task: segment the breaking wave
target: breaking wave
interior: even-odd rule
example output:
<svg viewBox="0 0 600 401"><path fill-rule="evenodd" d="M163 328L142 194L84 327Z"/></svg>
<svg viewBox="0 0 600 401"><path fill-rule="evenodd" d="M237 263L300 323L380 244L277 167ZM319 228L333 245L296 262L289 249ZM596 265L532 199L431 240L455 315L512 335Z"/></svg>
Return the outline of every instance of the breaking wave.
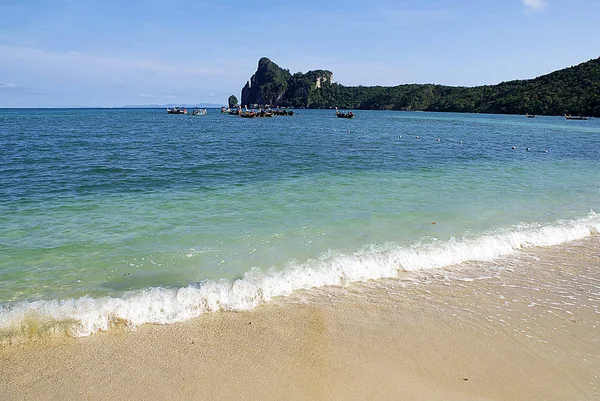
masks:
<svg viewBox="0 0 600 401"><path fill-rule="evenodd" d="M331 251L314 260L291 264L281 271L253 269L237 280L204 281L181 288L151 288L130 292L121 297L106 297L100 298L84 297L75 299L22 302L0 306L0 341L15 341L33 336L65 334L76 337L86 336L94 332L108 330L116 326L137 326L145 323L168 324L190 319L210 311L248 310L277 296L285 296L296 290L332 285L338 285L375 279L396 277L401 272L441 268L469 261L488 261L508 255L522 248L540 246L551 246L597 234L600 230L600 217L592 211L587 217L575 220L561 221L546 225L536 224L526 224L446 241L422 241L409 247L401 247L392 243L368 246L351 254Z"/></svg>

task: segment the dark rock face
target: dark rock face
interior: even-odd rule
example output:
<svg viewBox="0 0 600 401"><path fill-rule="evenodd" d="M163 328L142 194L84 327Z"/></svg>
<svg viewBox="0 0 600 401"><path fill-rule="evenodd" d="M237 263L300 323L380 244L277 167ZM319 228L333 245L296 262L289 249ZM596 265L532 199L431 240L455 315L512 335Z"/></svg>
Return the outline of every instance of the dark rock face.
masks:
<svg viewBox="0 0 600 401"><path fill-rule="evenodd" d="M260 58L257 70L243 88L241 96L242 101L242 105L265 104L275 105L281 99L287 88L287 81L291 75L288 70L284 70L267 58Z"/></svg>
<svg viewBox="0 0 600 401"><path fill-rule="evenodd" d="M310 90L319 87L326 82L331 83L332 77L332 73L328 71L312 71L306 74L298 73L291 75L288 69L283 69L267 58L260 58L257 70L243 88L241 95L241 104L246 106L259 105L279 106L308 107L309 101Z"/></svg>
<svg viewBox="0 0 600 401"><path fill-rule="evenodd" d="M231 108L237 107L239 103L237 97L234 95L230 95L228 99L228 107Z"/></svg>
<svg viewBox="0 0 600 401"><path fill-rule="evenodd" d="M262 98L260 95L260 88L256 87L251 87L250 81L247 81L246 85L242 89L241 93L242 105L255 104L253 103L262 104ZM254 79L254 74L253 77Z"/></svg>

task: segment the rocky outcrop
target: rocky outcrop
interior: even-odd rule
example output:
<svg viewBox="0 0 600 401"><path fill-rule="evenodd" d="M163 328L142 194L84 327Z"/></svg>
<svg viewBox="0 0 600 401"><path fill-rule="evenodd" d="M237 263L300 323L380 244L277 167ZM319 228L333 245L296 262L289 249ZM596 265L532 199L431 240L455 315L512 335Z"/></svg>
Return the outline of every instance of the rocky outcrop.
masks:
<svg viewBox="0 0 600 401"><path fill-rule="evenodd" d="M321 88L325 85L332 85L333 74L329 71L323 70L310 71L304 74L300 73L290 74L289 70L280 68L279 66L267 58L260 58L257 70L243 88L241 94L241 104L246 106L261 105L290 107L309 107L311 91Z"/></svg>
<svg viewBox="0 0 600 401"><path fill-rule="evenodd" d="M237 107L239 103L237 97L234 95L230 95L228 99L228 107L231 108Z"/></svg>
<svg viewBox="0 0 600 401"><path fill-rule="evenodd" d="M507 114L582 115L600 117L600 58L591 60L581 64L532 79L511 81L498 84L474 87L456 87L428 84L405 84L392 87L368 86L349 87L333 82L333 74L325 69L292 74L266 58L261 58L257 70L242 90L242 106L265 105L285 107L304 108L374 109L387 110L415 110L449 112L469 112Z"/></svg>
<svg viewBox="0 0 600 401"><path fill-rule="evenodd" d="M267 58L260 58L257 70L246 84L242 90L241 97L241 104L246 106L255 104L264 105L277 105L282 98L287 89L287 82L291 76L288 70L284 70Z"/></svg>

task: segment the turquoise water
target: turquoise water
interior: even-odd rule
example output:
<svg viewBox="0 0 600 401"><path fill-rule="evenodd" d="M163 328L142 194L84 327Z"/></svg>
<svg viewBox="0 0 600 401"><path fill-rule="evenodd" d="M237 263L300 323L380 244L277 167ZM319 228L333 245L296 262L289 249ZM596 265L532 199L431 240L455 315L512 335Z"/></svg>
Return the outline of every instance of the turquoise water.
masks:
<svg viewBox="0 0 600 401"><path fill-rule="evenodd" d="M117 318L136 324L147 322L167 323L186 319L213 309L246 309L297 289L393 276L400 272L439 268L466 261L496 259L525 246L553 245L597 232L600 222L594 211L600 210L600 120L568 121L559 117L544 117L368 111L357 111L354 120L337 119L332 111L298 110L295 116L243 119L210 110L207 116L168 115L163 109L1 109L0 118L0 330L17 326L29 316L58 321L75 321L72 332L81 336L106 327Z"/></svg>

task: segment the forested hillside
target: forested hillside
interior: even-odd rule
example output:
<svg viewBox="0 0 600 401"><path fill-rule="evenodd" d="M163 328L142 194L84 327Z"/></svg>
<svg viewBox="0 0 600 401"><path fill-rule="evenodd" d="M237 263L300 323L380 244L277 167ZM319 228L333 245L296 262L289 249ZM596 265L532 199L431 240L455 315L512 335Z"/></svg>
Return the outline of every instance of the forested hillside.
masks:
<svg viewBox="0 0 600 401"><path fill-rule="evenodd" d="M332 82L332 72L325 70L319 70L293 74L281 68L267 58L262 58L259 62L259 68L242 91L242 105L261 104L286 107L365 109L495 113L512 114L523 114L527 113L553 115L571 114L600 117L600 58L532 79L504 82L499 84L473 87L457 87L429 84L410 84L387 87L378 86L370 87L359 86L351 87Z"/></svg>

